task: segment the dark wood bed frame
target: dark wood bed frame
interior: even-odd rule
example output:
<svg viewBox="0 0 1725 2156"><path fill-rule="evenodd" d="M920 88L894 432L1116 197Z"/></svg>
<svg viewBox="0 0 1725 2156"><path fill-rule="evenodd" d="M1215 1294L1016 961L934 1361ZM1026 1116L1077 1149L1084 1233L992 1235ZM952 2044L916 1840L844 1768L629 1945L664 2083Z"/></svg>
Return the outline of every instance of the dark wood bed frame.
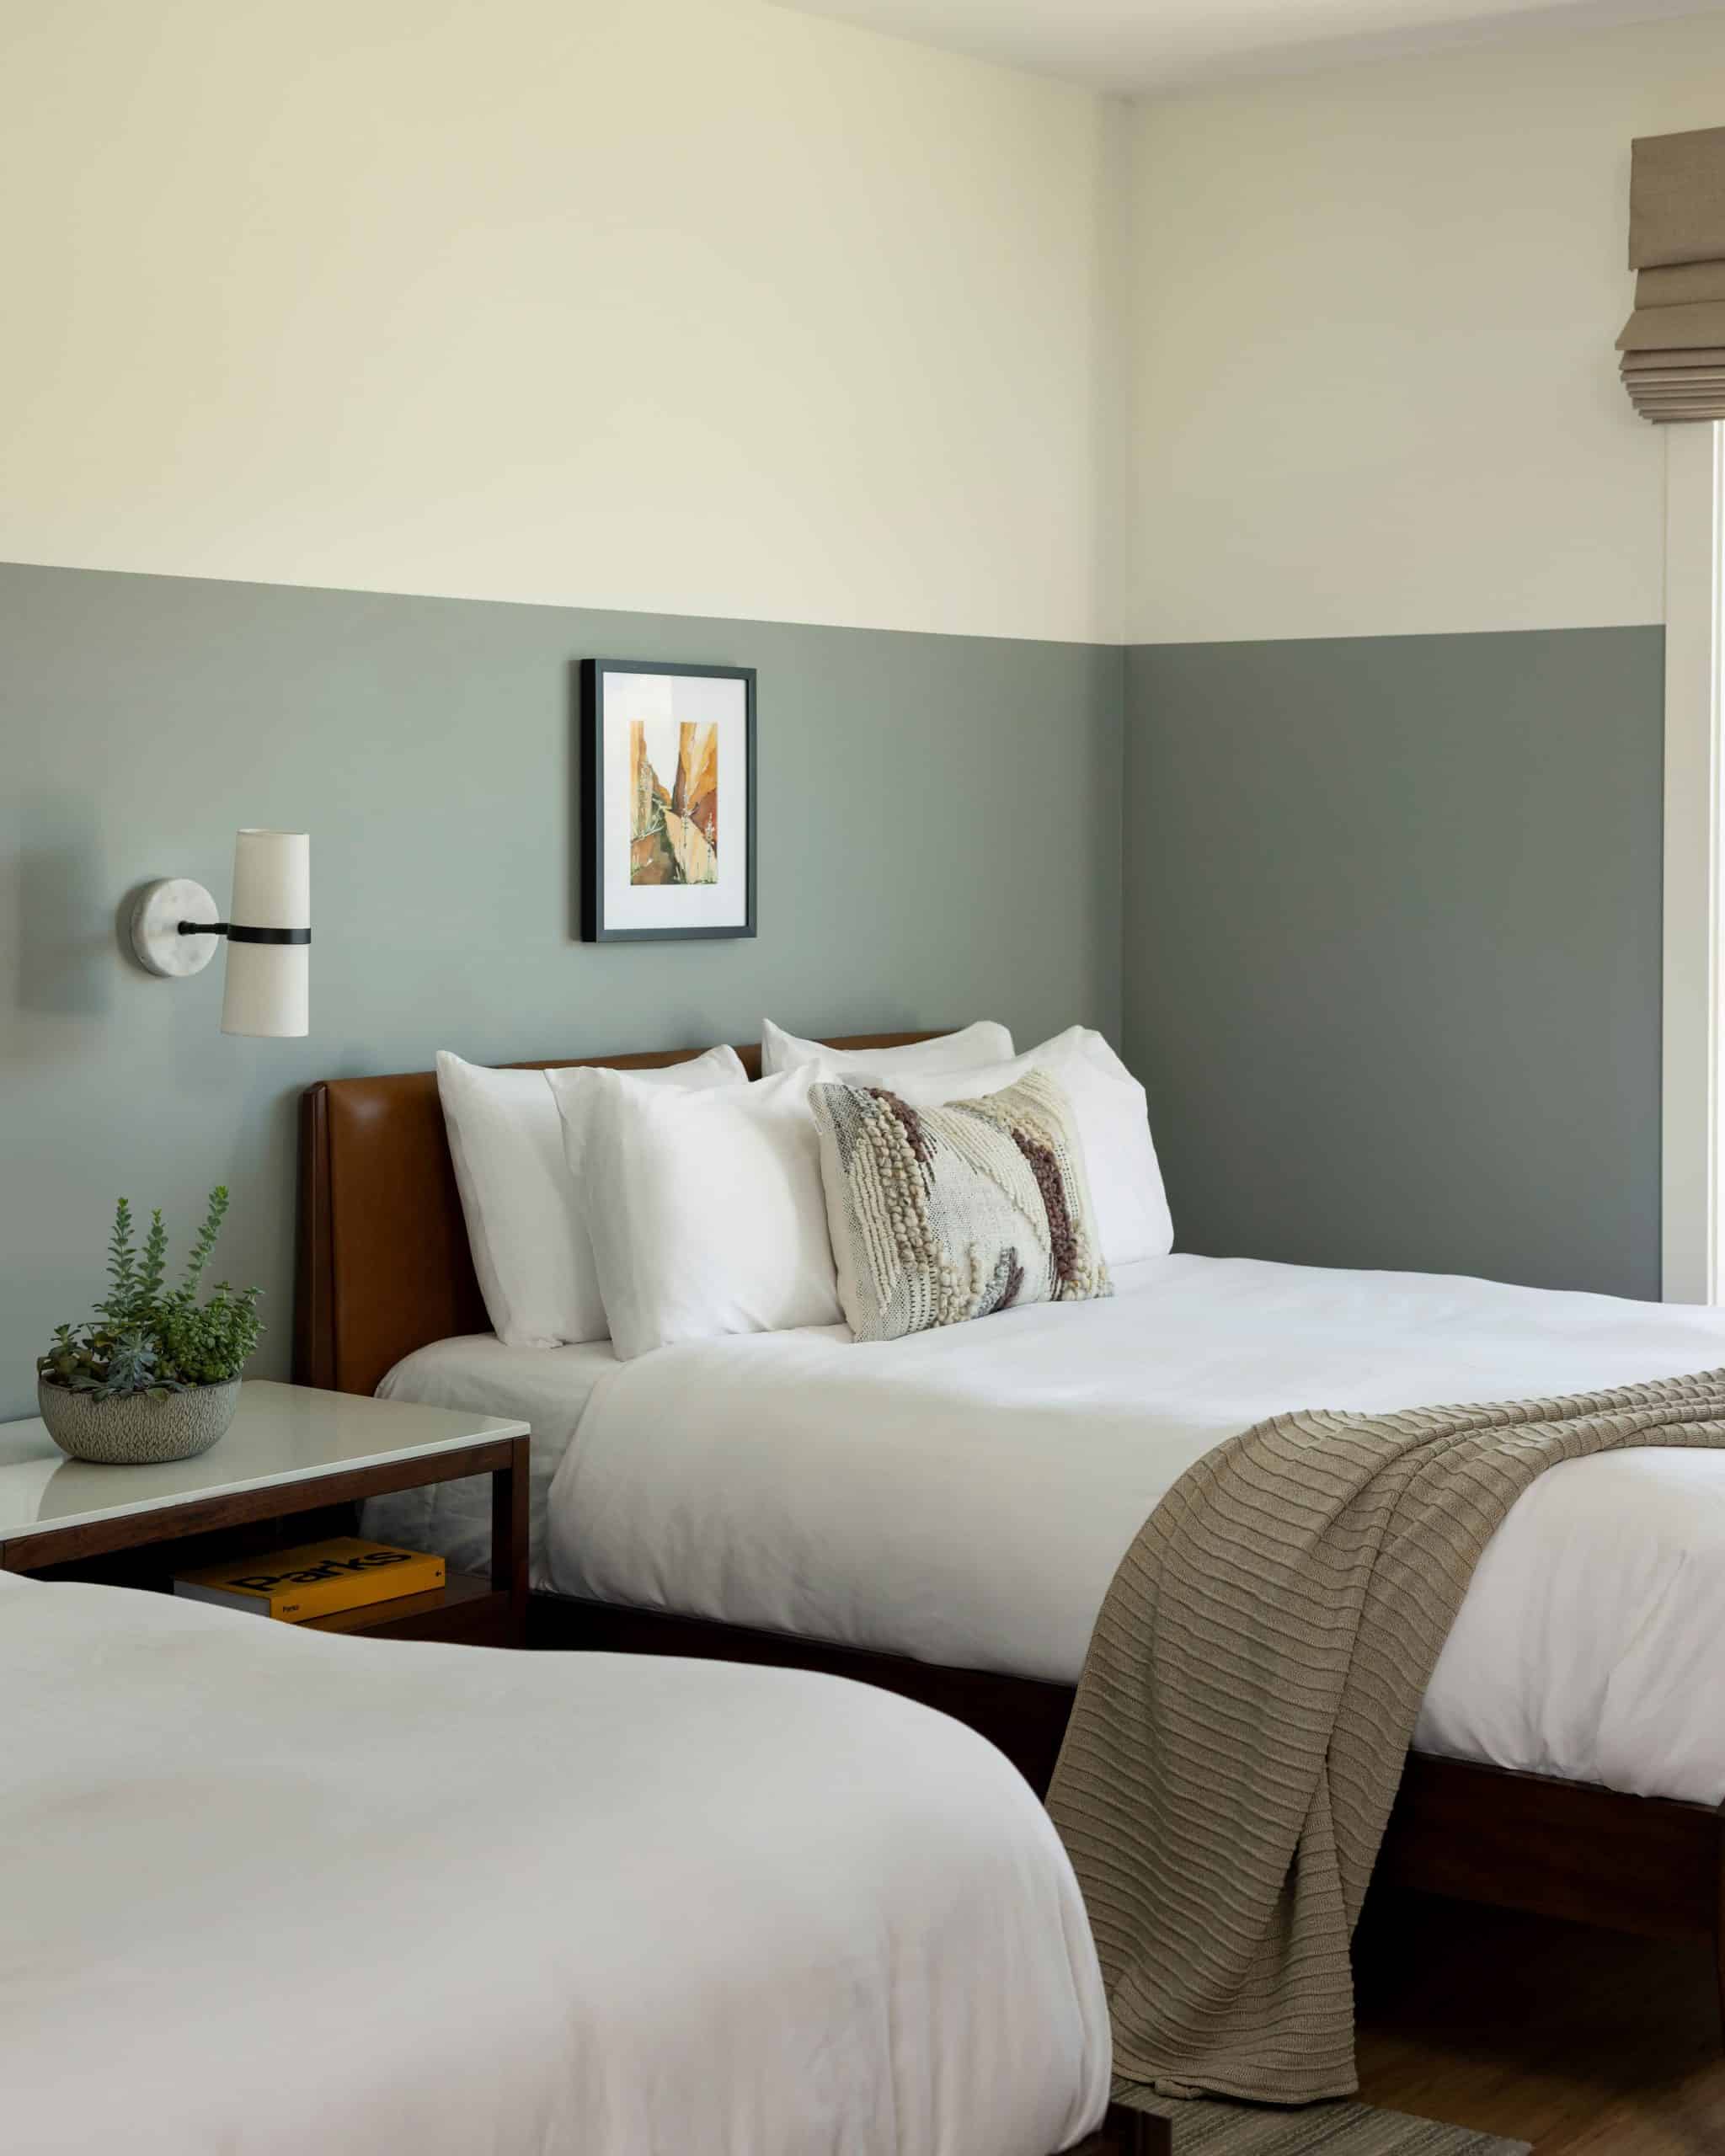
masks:
<svg viewBox="0 0 1725 2156"><path fill-rule="evenodd" d="M307 1090L301 1104L295 1372L298 1382L369 1395L392 1366L412 1350L443 1337L489 1330L468 1250L432 1073L327 1081ZM1623 1795L1598 1786L1414 1754L1410 1756L1378 1866L1378 1876L1414 1889L1648 1935L1710 1941L1725 2016L1725 1808ZM1072 1699L1070 1688L649 1611L535 1594L529 1634L536 1646L709 1657L825 1671L891 1689L949 1713L992 1739L1041 1793L1047 1788ZM579 1059L617 1068L664 1067L699 1050ZM903 1033L836 1040L837 1047L895 1047L932 1036ZM738 1049L752 1077L759 1075L759 1048Z"/></svg>

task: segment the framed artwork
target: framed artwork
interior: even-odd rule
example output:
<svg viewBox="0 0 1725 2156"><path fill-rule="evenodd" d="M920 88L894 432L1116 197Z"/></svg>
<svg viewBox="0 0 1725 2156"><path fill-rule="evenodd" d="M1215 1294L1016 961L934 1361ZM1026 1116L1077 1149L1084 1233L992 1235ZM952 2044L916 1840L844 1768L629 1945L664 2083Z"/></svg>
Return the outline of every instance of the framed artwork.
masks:
<svg viewBox="0 0 1725 2156"><path fill-rule="evenodd" d="M754 669L586 659L581 665L582 937L589 942L753 937L756 934L756 675Z"/></svg>

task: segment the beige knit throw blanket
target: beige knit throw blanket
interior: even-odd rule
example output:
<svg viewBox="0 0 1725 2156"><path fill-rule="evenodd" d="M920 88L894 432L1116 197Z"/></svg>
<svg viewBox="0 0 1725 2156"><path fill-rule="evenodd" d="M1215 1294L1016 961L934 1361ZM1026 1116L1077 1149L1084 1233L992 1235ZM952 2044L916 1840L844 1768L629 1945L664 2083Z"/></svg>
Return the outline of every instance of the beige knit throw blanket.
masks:
<svg viewBox="0 0 1725 2156"><path fill-rule="evenodd" d="M1118 2076L1179 2096L1210 2092L1288 2105L1347 2094L1356 2089L1349 1944L1429 1678L1481 1554L1515 1500L1545 1469L1605 1450L1647 1445L1725 1447L1725 1370L1567 1399L1365 1415L1313 1412L1278 1417L1223 1443L1190 1469L1161 1502L1120 1566L1098 1620L1048 1804L1081 1881L1109 1995Z"/></svg>

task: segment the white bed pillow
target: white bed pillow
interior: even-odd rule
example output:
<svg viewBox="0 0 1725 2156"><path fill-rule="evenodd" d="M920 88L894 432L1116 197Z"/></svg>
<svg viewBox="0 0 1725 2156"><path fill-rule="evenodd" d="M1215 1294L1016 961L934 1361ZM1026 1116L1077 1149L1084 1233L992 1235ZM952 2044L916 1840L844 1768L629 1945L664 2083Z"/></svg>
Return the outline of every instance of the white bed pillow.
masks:
<svg viewBox="0 0 1725 2156"><path fill-rule="evenodd" d="M563 1120L546 1071L495 1069L468 1064L449 1051L436 1054L437 1083L475 1271L494 1331L508 1347L549 1348L606 1338L608 1329L586 1221L584 1194L572 1181L566 1163ZM733 1049L719 1046L687 1061L632 1075L643 1084L675 1090L746 1089L747 1075Z"/></svg>
<svg viewBox="0 0 1725 2156"><path fill-rule="evenodd" d="M746 1086L676 1091L642 1085L633 1073L594 1070L576 1087L572 1072L551 1073L552 1091L564 1114L566 1159L583 1189L601 1287L616 1354L625 1360L682 1340L841 1322L809 1089L819 1068L811 1065Z"/></svg>
<svg viewBox="0 0 1725 2156"><path fill-rule="evenodd" d="M762 1075L772 1075L811 1063L820 1063L830 1075L853 1081L862 1080L889 1084L894 1075L970 1070L1011 1059L1016 1051L1008 1028L995 1022L977 1022L959 1031L892 1049L839 1050L786 1033L769 1019L762 1021Z"/></svg>
<svg viewBox="0 0 1725 2156"><path fill-rule="evenodd" d="M1145 1257L1166 1255L1172 1250L1174 1232L1149 1124L1146 1092L1099 1033L1076 1025L1010 1061L945 1077L906 1074L903 1083L889 1081L911 1107L936 1106L968 1097L980 1098L1012 1084L1031 1070L1044 1070L1059 1079L1072 1103L1084 1155L1101 1255L1111 1269Z"/></svg>

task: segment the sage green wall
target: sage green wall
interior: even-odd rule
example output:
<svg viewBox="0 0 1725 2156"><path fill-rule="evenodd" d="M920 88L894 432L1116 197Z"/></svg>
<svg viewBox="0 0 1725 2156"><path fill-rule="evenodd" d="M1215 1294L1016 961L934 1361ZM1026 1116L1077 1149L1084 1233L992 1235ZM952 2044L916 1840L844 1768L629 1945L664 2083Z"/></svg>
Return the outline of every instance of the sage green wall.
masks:
<svg viewBox="0 0 1725 2156"><path fill-rule="evenodd" d="M287 1365L296 1093L315 1076L425 1065L439 1045L493 1059L755 1038L763 1011L814 1033L1003 1017L1028 1041L1082 1018L1114 1034L1146 1081L1182 1248L1323 1263L1418 1267L1648 1296L1658 1294L1662 632L1653 627L1116 648L644 616L20 567L0 570L0 1417L31 1411L31 1358L53 1323L88 1305L114 1196L165 1206L183 1237L211 1182L235 1192L225 1269L268 1290L267 1374ZM752 942L598 948L574 941L574 662L587 654L755 664L761 670L761 937ZM303 1043L233 1041L219 1033L220 963L189 985L153 981L121 958L116 919L126 892L151 875L190 873L225 897L234 828L247 822L309 827L314 847L313 1034Z"/></svg>
<svg viewBox="0 0 1725 2156"><path fill-rule="evenodd" d="M1124 1024L1128 1059L1146 1081L1181 1247L1303 1262L1472 1273L1538 1285L1658 1295L1663 631L1632 628L1147 646L1129 653L1125 771Z"/></svg>
<svg viewBox="0 0 1725 2156"><path fill-rule="evenodd" d="M1118 1033L1122 651L1114 648L624 614L0 565L0 1418L34 1412L33 1358L55 1321L82 1314L95 1293L113 1198L163 1206L183 1238L209 1185L226 1180L235 1199L221 1269L265 1287L270 1328L259 1374L286 1370L290 1333L295 1096L317 1076L425 1066L441 1045L484 1061L757 1038L763 1012L804 1033L918 1027L997 1016L1030 1041L1080 1019ZM593 947L574 941L574 664L586 654L750 664L760 669L760 935L754 942ZM221 963L190 984L150 979L121 958L115 916L126 892L151 876L192 875L226 901L234 829L246 823L311 830L313 865L312 1035L299 1043L230 1039L218 1032Z"/></svg>

